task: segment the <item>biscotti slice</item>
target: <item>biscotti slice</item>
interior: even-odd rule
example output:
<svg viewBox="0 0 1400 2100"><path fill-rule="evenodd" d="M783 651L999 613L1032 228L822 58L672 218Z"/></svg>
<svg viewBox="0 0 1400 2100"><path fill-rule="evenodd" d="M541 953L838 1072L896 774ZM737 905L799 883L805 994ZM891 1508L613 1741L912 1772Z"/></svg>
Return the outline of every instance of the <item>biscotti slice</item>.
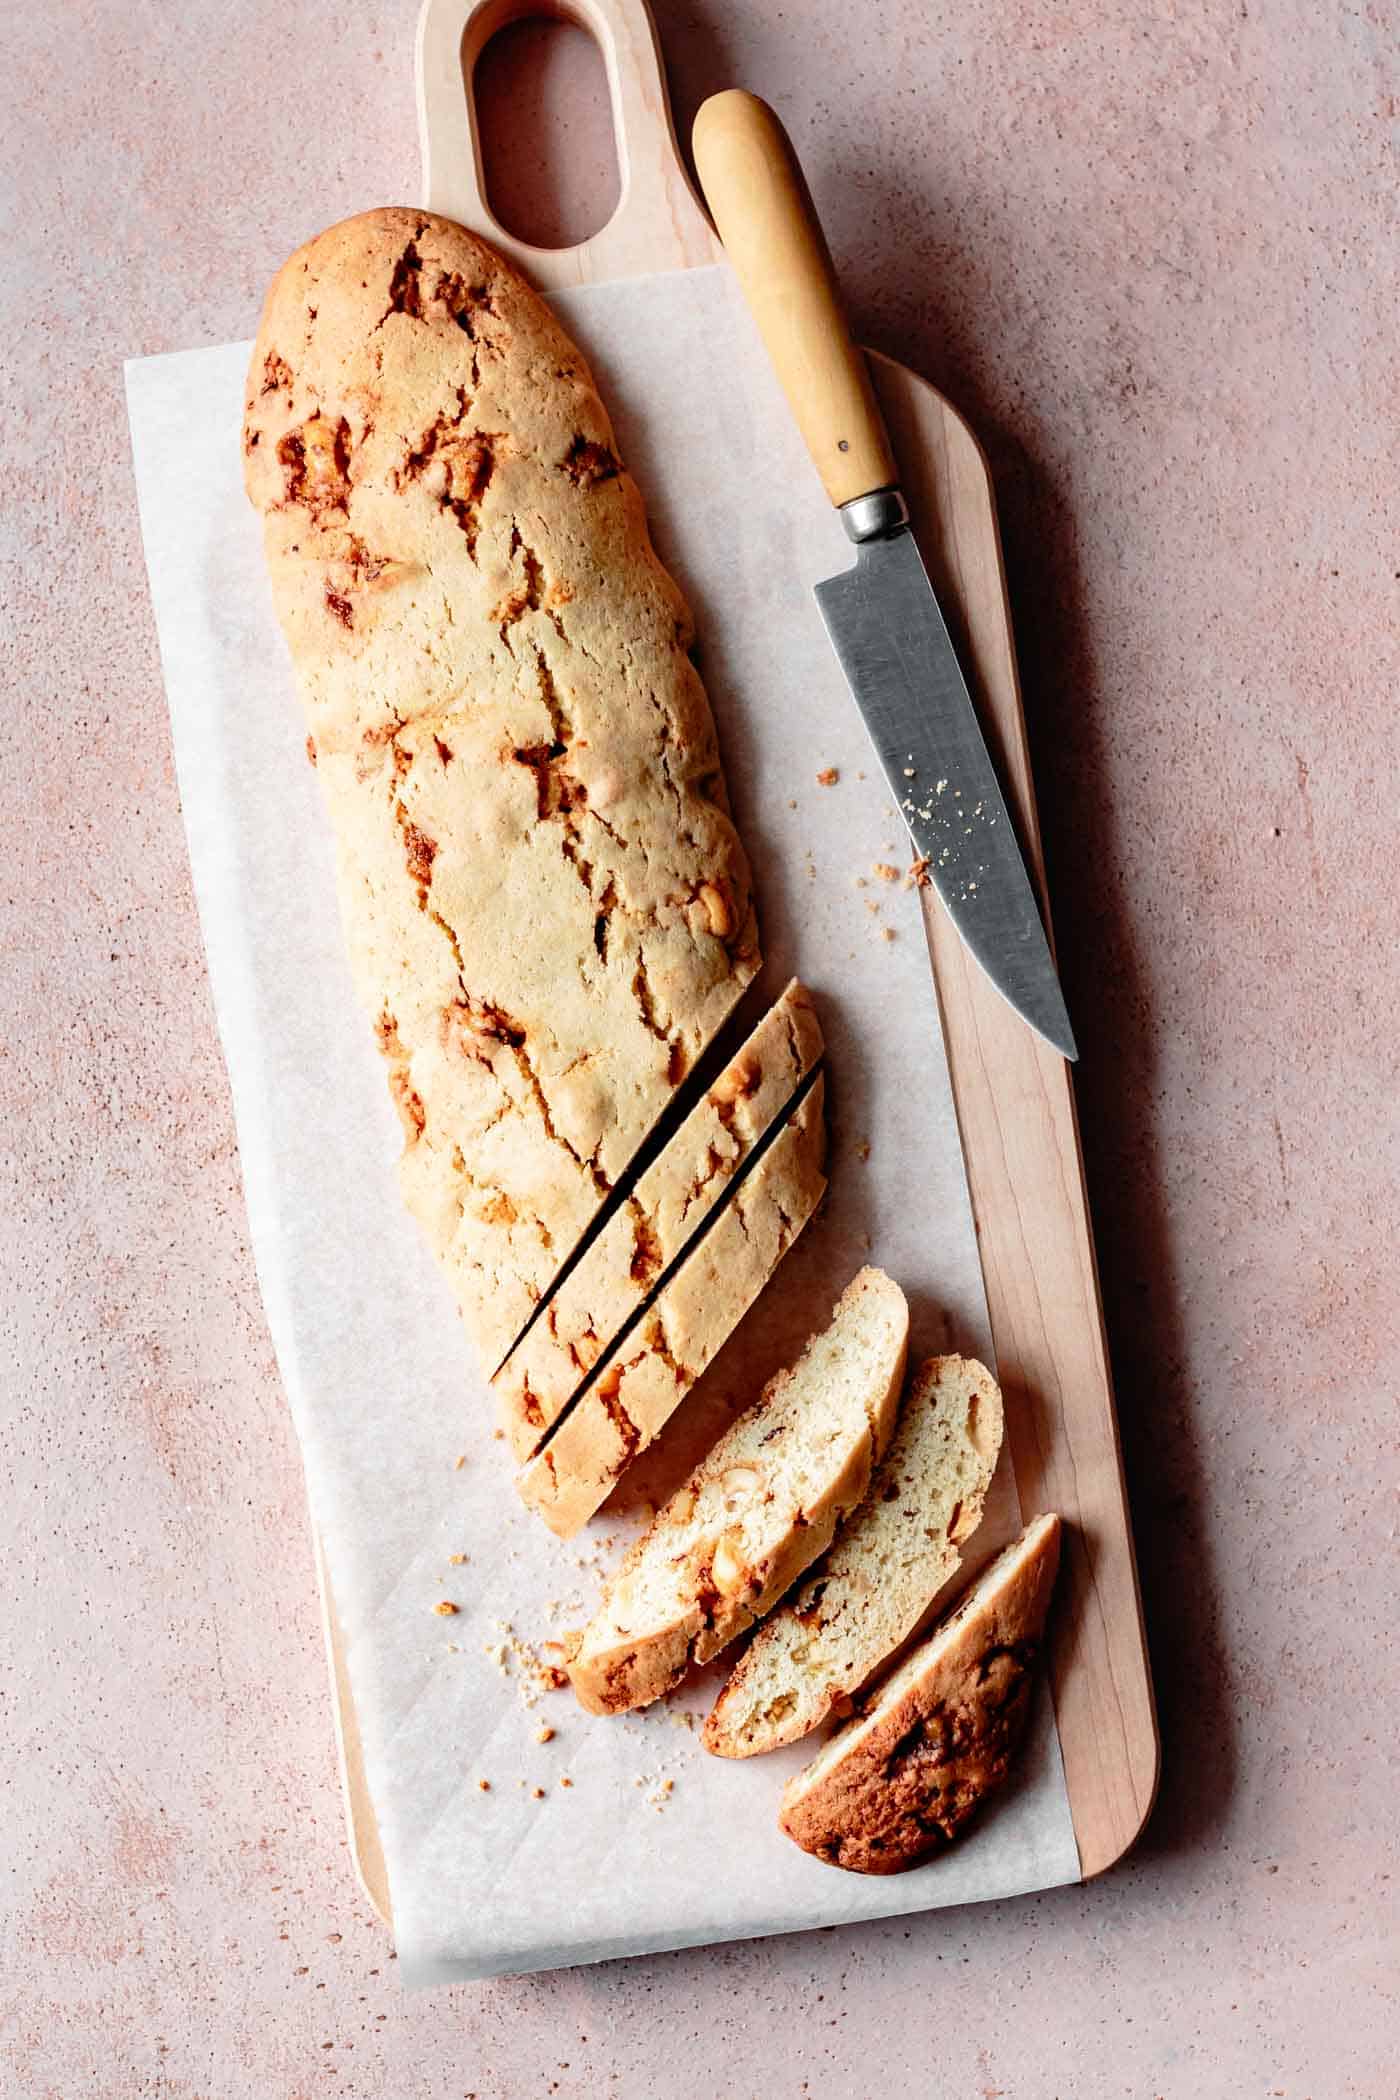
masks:
<svg viewBox="0 0 1400 2100"><path fill-rule="evenodd" d="M516 1479L520 1495L560 1537L570 1537L599 1509L634 1458L652 1442L762 1291L816 1209L825 1190L824 1077L819 1073L788 1122L730 1193L715 1221L657 1295L634 1330L620 1341L615 1358L581 1395Z"/></svg>
<svg viewBox="0 0 1400 2100"><path fill-rule="evenodd" d="M1026 1721L1032 1682L1058 1565L1062 1524L1054 1514L1041 1516L985 1570L954 1611L880 1687L868 1712L848 1722L783 1790L779 1826L799 1846L829 1864L868 1874L894 1873L956 1835L984 1799L1004 1781Z"/></svg>
<svg viewBox="0 0 1400 2100"><path fill-rule="evenodd" d="M905 1398L896 1434L864 1501L803 1585L757 1632L705 1723L703 1746L720 1757L745 1758L797 1740L850 1706L853 1697L910 1634L961 1563L960 1545L975 1532L1003 1439L1001 1392L988 1371L977 1361L950 1354L928 1360L916 1375Z"/></svg>
<svg viewBox="0 0 1400 2100"><path fill-rule="evenodd" d="M823 1053L822 1035L808 990L794 979L705 1095L558 1289L493 1379L503 1427L518 1460L528 1459L596 1364L702 1224L707 1213Z"/></svg>
<svg viewBox="0 0 1400 2100"><path fill-rule="evenodd" d="M902 1290L880 1271L867 1267L846 1288L825 1331L812 1337L797 1364L771 1378L760 1399L733 1423L632 1548L567 1665L577 1698L592 1713L616 1713L650 1703L678 1683L691 1663L707 1662L766 1611L829 1541L842 1518L862 1497L894 1424L907 1347L908 1309Z"/></svg>
<svg viewBox="0 0 1400 2100"><path fill-rule="evenodd" d="M748 868L729 816L709 706L690 657L691 617L651 548L644 511L585 363L552 314L509 264L464 228L418 210L374 210L317 236L280 271L267 300L250 370L243 438L247 492L262 516L271 589L296 669L309 743L336 833L343 918L359 995L371 1018L404 1127L401 1185L450 1281L488 1374L494 1371L758 966Z"/></svg>

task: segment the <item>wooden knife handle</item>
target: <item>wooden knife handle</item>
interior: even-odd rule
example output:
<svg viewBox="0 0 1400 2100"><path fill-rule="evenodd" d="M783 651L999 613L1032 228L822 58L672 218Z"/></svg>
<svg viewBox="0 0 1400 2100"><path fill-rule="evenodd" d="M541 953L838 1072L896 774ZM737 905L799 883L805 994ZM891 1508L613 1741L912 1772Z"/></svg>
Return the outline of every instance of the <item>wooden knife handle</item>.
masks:
<svg viewBox="0 0 1400 2100"><path fill-rule="evenodd" d="M736 88L711 97L699 110L693 132L694 156L706 202L811 457L832 503L838 506L897 483L898 474L862 352L851 338L825 240L794 149L773 109L753 95Z"/></svg>

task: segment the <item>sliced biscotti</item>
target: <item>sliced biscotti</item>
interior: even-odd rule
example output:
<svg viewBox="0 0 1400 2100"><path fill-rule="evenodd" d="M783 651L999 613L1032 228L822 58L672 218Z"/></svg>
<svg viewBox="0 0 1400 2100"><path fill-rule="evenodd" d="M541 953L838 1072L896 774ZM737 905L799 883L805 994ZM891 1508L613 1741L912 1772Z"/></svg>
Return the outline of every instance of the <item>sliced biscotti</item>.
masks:
<svg viewBox="0 0 1400 2100"><path fill-rule="evenodd" d="M580 1702L593 1713L615 1713L651 1703L678 1682L692 1662L706 1662L765 1612L830 1539L842 1518L861 1498L894 1424L907 1347L908 1307L900 1288L879 1270L865 1269L847 1286L825 1331L812 1337L797 1364L772 1378L758 1401L734 1422L633 1547L569 1661L570 1678Z"/></svg>
<svg viewBox="0 0 1400 2100"><path fill-rule="evenodd" d="M808 990L794 979L720 1075L559 1288L493 1379L503 1427L518 1459L527 1460L592 1369L686 1245L752 1149L791 1101L796 1089L821 1056L822 1034Z"/></svg>
<svg viewBox="0 0 1400 2100"><path fill-rule="evenodd" d="M975 1360L950 1354L928 1360L910 1382L895 1436L864 1502L799 1590L759 1629L707 1719L702 1742L711 1753L736 1758L759 1754L799 1739L849 1707L853 1697L910 1634L961 1561L960 1547L978 1525L1003 1438L1001 1393L988 1371Z"/></svg>
<svg viewBox="0 0 1400 2100"><path fill-rule="evenodd" d="M788 1122L729 1195L717 1218L618 1346L615 1358L580 1395L534 1458L517 1475L517 1491L560 1537L570 1537L600 1508L632 1460L652 1442L760 1294L816 1209L825 1190L824 1078L819 1073Z"/></svg>
<svg viewBox="0 0 1400 2100"><path fill-rule="evenodd" d="M419 211L376 210L314 238L279 272L267 300L249 374L243 440L247 491L262 516L272 594L294 658L309 739L337 836L343 916L360 996L371 1016L404 1128L403 1189L449 1278L488 1371L494 1370L758 964L747 864L729 817L708 703L689 657L690 615L651 547L643 508L583 359L517 271L462 227Z"/></svg>
<svg viewBox="0 0 1400 2100"><path fill-rule="evenodd" d="M954 1611L879 1688L868 1710L838 1731L812 1762L785 1787L780 1808L779 1827L802 1848L830 1864L871 1874L895 1872L956 1835L984 1799L1004 1781L1022 1732L1059 1559L1061 1520L1052 1514L1039 1517L983 1572Z"/></svg>

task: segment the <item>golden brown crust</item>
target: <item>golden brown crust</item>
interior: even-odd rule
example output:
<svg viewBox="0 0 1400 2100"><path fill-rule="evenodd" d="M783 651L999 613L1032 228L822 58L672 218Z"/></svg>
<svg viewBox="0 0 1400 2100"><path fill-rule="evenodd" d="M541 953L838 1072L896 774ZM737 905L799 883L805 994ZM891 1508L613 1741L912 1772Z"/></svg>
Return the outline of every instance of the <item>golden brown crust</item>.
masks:
<svg viewBox="0 0 1400 2100"><path fill-rule="evenodd" d="M405 1133L402 1186L449 1277L488 1369L494 1369L686 1072L720 1025L758 963L747 866L729 818L708 705L689 657L690 615L650 547L643 508L585 364L543 303L494 251L458 226L419 211L377 210L329 229L293 256L271 286L250 370L243 444L247 493L262 515L272 591L296 667L317 769L336 828L344 916L360 995L373 1018Z"/></svg>
<svg viewBox="0 0 1400 2100"><path fill-rule="evenodd" d="M866 1714L846 1724L808 1767L787 1785L780 1806L779 1825L794 1842L828 1864L871 1875L896 1872L955 1837L985 1798L1004 1781L1023 1732L1059 1557L1060 1519L1040 1518L983 1575L952 1614L875 1694Z"/></svg>

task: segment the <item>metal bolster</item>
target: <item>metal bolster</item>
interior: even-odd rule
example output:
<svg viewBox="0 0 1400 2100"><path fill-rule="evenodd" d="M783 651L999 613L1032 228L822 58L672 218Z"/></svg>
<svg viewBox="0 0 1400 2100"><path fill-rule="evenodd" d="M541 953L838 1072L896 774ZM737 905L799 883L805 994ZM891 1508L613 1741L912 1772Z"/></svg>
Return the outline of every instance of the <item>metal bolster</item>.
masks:
<svg viewBox="0 0 1400 2100"><path fill-rule="evenodd" d="M909 514L903 497L898 487L889 487L860 496L840 507L839 514L848 538L857 545L869 541L892 536L907 526Z"/></svg>

